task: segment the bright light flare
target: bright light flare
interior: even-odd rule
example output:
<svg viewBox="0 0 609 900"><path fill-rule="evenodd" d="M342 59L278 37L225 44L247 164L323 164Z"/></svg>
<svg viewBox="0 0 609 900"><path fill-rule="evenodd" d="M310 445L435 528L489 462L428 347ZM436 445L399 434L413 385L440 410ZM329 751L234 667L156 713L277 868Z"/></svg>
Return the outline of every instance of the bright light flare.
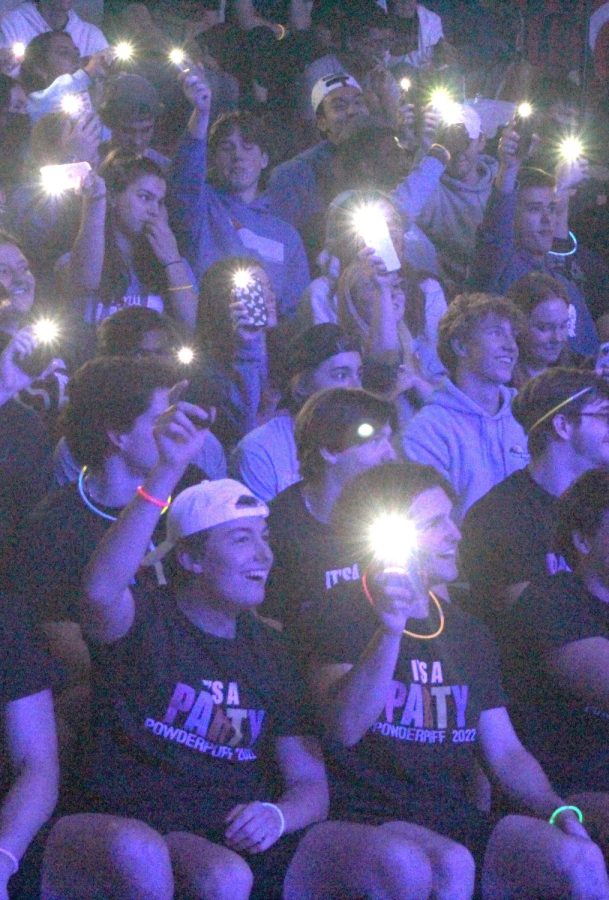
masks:
<svg viewBox="0 0 609 900"><path fill-rule="evenodd" d="M52 197L59 197L71 189L72 185L71 179L57 166L45 166L40 169L42 188L46 195Z"/></svg>
<svg viewBox="0 0 609 900"><path fill-rule="evenodd" d="M413 522L405 514L388 512L380 515L375 519L370 527L368 535L370 547L376 559L380 561L387 569L404 572L418 548L417 530Z"/></svg>
<svg viewBox="0 0 609 900"><path fill-rule="evenodd" d="M61 98L60 105L62 112L71 117L77 116L83 112L84 106L82 97L78 94L72 93L68 93Z"/></svg>
<svg viewBox="0 0 609 900"><path fill-rule="evenodd" d="M407 92L411 89L412 85L411 79L407 77L400 78L399 84L402 91Z"/></svg>
<svg viewBox="0 0 609 900"><path fill-rule="evenodd" d="M195 353L192 348L187 346L183 346L177 350L176 355L178 362L183 365L191 365L195 358Z"/></svg>
<svg viewBox="0 0 609 900"><path fill-rule="evenodd" d="M26 44L21 41L17 41L12 44L12 53L15 60L20 61L24 58L26 50Z"/></svg>
<svg viewBox="0 0 609 900"><path fill-rule="evenodd" d="M533 113L533 108L531 104L527 101L522 101L517 107L516 111L519 118L524 119L529 118Z"/></svg>
<svg viewBox="0 0 609 900"><path fill-rule="evenodd" d="M232 278L234 287L238 289L247 289L253 280L252 272L247 269L241 269L234 272Z"/></svg>
<svg viewBox="0 0 609 900"><path fill-rule="evenodd" d="M358 235L369 245L371 236L375 235L379 229L386 229L386 223L385 216L380 206L374 203L366 203L353 211L353 226Z"/></svg>
<svg viewBox="0 0 609 900"><path fill-rule="evenodd" d="M441 114L442 114L445 109L452 107L455 103L455 101L448 89L444 87L438 87L432 91L430 98L430 102L433 108Z"/></svg>
<svg viewBox="0 0 609 900"><path fill-rule="evenodd" d="M134 47L132 43L128 41L119 41L114 47L114 54L116 59L122 62L130 61L134 55Z"/></svg>
<svg viewBox="0 0 609 900"><path fill-rule="evenodd" d="M375 431L374 426L367 422L362 422L358 427L356 433L359 438L366 439L372 437Z"/></svg>
<svg viewBox="0 0 609 900"><path fill-rule="evenodd" d="M180 69L184 73L188 72L192 66L192 62L185 52L182 48L176 47L171 50L168 55L169 61Z"/></svg>
<svg viewBox="0 0 609 900"><path fill-rule="evenodd" d="M564 138L559 145L559 153L562 159L569 163L574 163L584 155L584 147L582 141L576 136L571 135Z"/></svg>
<svg viewBox="0 0 609 900"><path fill-rule="evenodd" d="M37 344L49 345L54 343L59 338L60 330L58 323L51 318L43 317L34 323L32 327L32 332L36 340Z"/></svg>

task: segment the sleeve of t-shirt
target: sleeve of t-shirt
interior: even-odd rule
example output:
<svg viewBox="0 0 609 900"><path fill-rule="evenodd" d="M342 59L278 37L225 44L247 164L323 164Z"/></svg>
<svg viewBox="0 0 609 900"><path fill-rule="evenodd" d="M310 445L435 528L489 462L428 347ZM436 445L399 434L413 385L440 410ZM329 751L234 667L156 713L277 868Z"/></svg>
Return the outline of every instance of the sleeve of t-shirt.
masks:
<svg viewBox="0 0 609 900"><path fill-rule="evenodd" d="M519 629L522 641L530 637L531 644L536 644L543 653L558 649L570 643L594 637L609 638L609 629L604 604L596 603L584 593L582 588L572 583L572 575L568 580L559 577L540 579L525 590L513 610L513 623L515 628Z"/></svg>
<svg viewBox="0 0 609 900"><path fill-rule="evenodd" d="M39 634L33 625L30 618L12 596L2 592L0 598L0 704L5 704L39 692L48 688L50 683L48 660L42 646Z"/></svg>
<svg viewBox="0 0 609 900"><path fill-rule="evenodd" d="M472 681L476 686L479 696L479 705L481 710L493 709L506 706L508 701L502 685L501 672L501 667L497 645L484 625L468 616L464 623L464 634L463 639L466 643L467 649L467 658L474 668L475 676Z"/></svg>

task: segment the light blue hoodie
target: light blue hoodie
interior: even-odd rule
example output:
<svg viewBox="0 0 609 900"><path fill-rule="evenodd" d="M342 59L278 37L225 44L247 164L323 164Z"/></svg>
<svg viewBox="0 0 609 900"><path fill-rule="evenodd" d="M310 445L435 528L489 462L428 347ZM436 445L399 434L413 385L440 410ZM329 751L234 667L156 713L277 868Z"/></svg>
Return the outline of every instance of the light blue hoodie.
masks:
<svg viewBox="0 0 609 900"><path fill-rule="evenodd" d="M497 484L516 470L524 467L528 461L526 434L511 413L511 402L517 391L511 388L500 386L501 402L498 412L491 415L466 395L450 379L445 379L423 407L406 425L401 435L402 450L407 458L416 462L433 466L446 478L458 495L454 513L456 521L461 521L470 506Z"/></svg>

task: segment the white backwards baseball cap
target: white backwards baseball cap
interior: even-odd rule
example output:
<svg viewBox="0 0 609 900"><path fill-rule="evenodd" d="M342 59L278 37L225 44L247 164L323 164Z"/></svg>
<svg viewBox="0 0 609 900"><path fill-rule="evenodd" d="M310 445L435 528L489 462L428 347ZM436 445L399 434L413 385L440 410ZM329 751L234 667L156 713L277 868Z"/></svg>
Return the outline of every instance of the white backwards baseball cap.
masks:
<svg viewBox="0 0 609 900"><path fill-rule="evenodd" d="M268 517L269 510L265 503L255 496L247 487L233 479L221 479L212 481L205 481L185 489L173 500L167 513L166 524L166 539L144 558L143 565L153 565L167 555L180 539L231 521L252 516Z"/></svg>
<svg viewBox="0 0 609 900"><path fill-rule="evenodd" d="M319 79L312 88L311 97L311 102L314 114L327 95L339 88L349 86L354 88L362 93L362 88L355 78L346 72L339 72L326 75Z"/></svg>

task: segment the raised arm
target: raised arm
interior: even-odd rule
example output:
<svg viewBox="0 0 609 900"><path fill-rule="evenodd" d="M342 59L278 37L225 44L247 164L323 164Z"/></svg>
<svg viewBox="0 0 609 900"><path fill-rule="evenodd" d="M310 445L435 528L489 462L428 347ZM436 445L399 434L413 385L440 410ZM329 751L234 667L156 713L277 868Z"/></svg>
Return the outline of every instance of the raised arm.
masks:
<svg viewBox="0 0 609 900"><path fill-rule="evenodd" d="M104 536L88 564L83 581L82 613L81 622L84 631L95 640L105 643L111 643L126 634L133 623L134 613L133 595L130 589L142 560L148 550L151 539L161 513L161 508L137 493ZM188 465L200 452L207 435L208 414L200 407L179 400L158 418L154 431L159 457L158 462L143 483L144 491L152 497L165 500L170 497Z"/></svg>
<svg viewBox="0 0 609 900"><path fill-rule="evenodd" d="M84 182L82 188L82 202L80 226L70 254L68 273L70 292L73 297L89 294L99 289L103 268L105 249L105 237L107 198L105 180L91 171Z"/></svg>
<svg viewBox="0 0 609 900"><path fill-rule="evenodd" d="M365 650L355 664L336 664L319 666L314 659L309 668L309 680L318 700L322 718L328 730L347 746L356 744L377 719L387 700L388 693L398 659L403 631L411 614L420 615L422 606L426 607L427 601L405 581L400 586L384 583L383 576L379 576L379 580L373 591L378 626Z"/></svg>

